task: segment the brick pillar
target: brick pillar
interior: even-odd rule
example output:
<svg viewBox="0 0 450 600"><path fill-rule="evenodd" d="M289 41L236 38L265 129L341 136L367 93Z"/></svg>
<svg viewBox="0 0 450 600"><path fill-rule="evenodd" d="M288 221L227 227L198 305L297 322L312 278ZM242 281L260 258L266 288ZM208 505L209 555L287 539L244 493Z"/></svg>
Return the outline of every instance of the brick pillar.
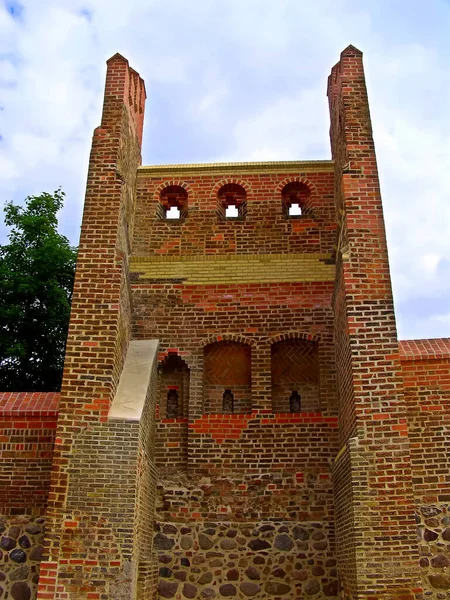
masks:
<svg viewBox="0 0 450 600"><path fill-rule="evenodd" d="M340 450L334 464L334 484L338 557L344 599L395 599L410 600L421 597L413 503L409 441L400 370L399 353L378 174L361 52L350 45L341 55L339 63L333 68L329 79L328 92L330 106L332 155L335 162L336 209L339 226L336 285L334 294L335 338L340 421Z"/></svg>
<svg viewBox="0 0 450 600"><path fill-rule="evenodd" d="M140 151L145 101L144 82L123 57L117 54L108 60L103 111L101 125L94 131L73 297L48 506L48 533L46 543L46 559L42 564L38 598L122 598L123 584L135 578L129 571L130 540L125 540L120 530L124 526L112 512L123 483L123 496L121 500L127 511L125 518L132 519L135 499L135 481L130 480L136 472L137 430L132 441L123 423L108 423L108 412L117 387L130 337L131 304L128 276L128 258L134 219L136 169L141 163ZM118 453L112 444L119 438L124 451ZM130 479L120 480L128 470Z"/></svg>

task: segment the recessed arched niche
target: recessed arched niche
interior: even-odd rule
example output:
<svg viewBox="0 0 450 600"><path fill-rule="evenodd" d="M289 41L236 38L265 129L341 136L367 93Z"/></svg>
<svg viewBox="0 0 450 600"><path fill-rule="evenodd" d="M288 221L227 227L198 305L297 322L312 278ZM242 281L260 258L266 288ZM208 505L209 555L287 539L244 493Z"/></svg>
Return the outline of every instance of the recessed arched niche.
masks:
<svg viewBox="0 0 450 600"><path fill-rule="evenodd" d="M313 341L297 339L290 339L274 343L271 347L271 378L272 408L273 412L291 413L312 412L320 409L319 381L319 363L318 344Z"/></svg>
<svg viewBox="0 0 450 600"><path fill-rule="evenodd" d="M160 218L169 221L177 221L184 220L188 214L188 194L185 188L178 185L172 185L164 188L160 194L160 201L157 212Z"/></svg>
<svg viewBox="0 0 450 600"><path fill-rule="evenodd" d="M251 349L249 345L232 341L221 341L208 344L204 349L204 374L203 378L204 408L204 413L220 413L224 414L241 413L250 413L252 408L251 395Z"/></svg>
<svg viewBox="0 0 450 600"><path fill-rule="evenodd" d="M244 220L247 212L247 197L246 190L240 185L236 183L228 183L221 187L217 194L218 202L217 212L220 220L232 221L235 220Z"/></svg>
<svg viewBox="0 0 450 600"><path fill-rule="evenodd" d="M282 210L286 218L295 218L304 216L308 213L309 205L309 200L311 193L310 189L305 183L297 181L293 181L284 186L281 193L282 199Z"/></svg>
<svg viewBox="0 0 450 600"><path fill-rule="evenodd" d="M176 353L170 353L159 366L158 375L158 390L159 410L160 418L165 419L171 419L184 417L188 417L189 395L189 384L190 374L188 366L182 358Z"/></svg>

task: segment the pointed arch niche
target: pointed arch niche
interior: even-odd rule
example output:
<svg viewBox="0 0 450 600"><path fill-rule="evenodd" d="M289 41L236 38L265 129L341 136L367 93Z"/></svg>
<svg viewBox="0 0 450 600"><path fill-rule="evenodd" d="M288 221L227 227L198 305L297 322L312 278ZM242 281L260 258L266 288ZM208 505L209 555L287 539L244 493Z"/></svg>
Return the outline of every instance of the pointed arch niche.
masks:
<svg viewBox="0 0 450 600"><path fill-rule="evenodd" d="M204 413L220 413L224 414L235 413L250 413L252 408L251 391L251 348L248 344L232 341L221 341L207 344L204 349L204 375L203 379L204 401Z"/></svg>
<svg viewBox="0 0 450 600"><path fill-rule="evenodd" d="M169 353L162 363L159 365L158 374L158 386L159 414L161 419L168 419L188 417L190 372L188 367L184 360L176 353Z"/></svg>
<svg viewBox="0 0 450 600"><path fill-rule="evenodd" d="M271 372L272 408L273 412L291 413L320 411L319 374L319 358L317 342L304 339L288 339L273 343L271 347Z"/></svg>

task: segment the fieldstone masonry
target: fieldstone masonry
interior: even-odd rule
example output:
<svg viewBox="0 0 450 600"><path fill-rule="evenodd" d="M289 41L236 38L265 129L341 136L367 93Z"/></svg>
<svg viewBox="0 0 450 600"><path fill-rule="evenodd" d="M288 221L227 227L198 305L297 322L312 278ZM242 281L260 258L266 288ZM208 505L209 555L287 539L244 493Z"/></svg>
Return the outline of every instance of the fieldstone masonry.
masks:
<svg viewBox="0 0 450 600"><path fill-rule="evenodd" d="M102 122L94 132L62 390L60 394L0 394L0 600L63 600L238 599L445 600L450 598L450 339L397 341L381 200L361 51L349 45L333 68L328 82L332 160L218 164L141 166L141 147L146 93L143 81L120 54L108 61Z"/></svg>

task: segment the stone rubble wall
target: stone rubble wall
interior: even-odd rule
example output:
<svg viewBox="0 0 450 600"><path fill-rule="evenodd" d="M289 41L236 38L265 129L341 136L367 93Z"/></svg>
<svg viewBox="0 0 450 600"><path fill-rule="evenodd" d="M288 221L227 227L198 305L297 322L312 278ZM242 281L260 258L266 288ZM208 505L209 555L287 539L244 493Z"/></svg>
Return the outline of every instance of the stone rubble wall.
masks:
<svg viewBox="0 0 450 600"><path fill-rule="evenodd" d="M232 597L242 599L253 597L268 599L287 597L336 598L338 589L336 562L330 550L328 529L323 523L315 522L302 523L262 521L251 523L216 522L187 525L172 523L159 524L154 539L154 548L158 555L160 580L159 585L160 598L213 598Z"/></svg>
<svg viewBox="0 0 450 600"><path fill-rule="evenodd" d="M5 600L9 599L16 600L29 600L36 597L37 587L43 550L43 542L45 526L45 516L33 515L22 515L0 517L0 599Z"/></svg>

